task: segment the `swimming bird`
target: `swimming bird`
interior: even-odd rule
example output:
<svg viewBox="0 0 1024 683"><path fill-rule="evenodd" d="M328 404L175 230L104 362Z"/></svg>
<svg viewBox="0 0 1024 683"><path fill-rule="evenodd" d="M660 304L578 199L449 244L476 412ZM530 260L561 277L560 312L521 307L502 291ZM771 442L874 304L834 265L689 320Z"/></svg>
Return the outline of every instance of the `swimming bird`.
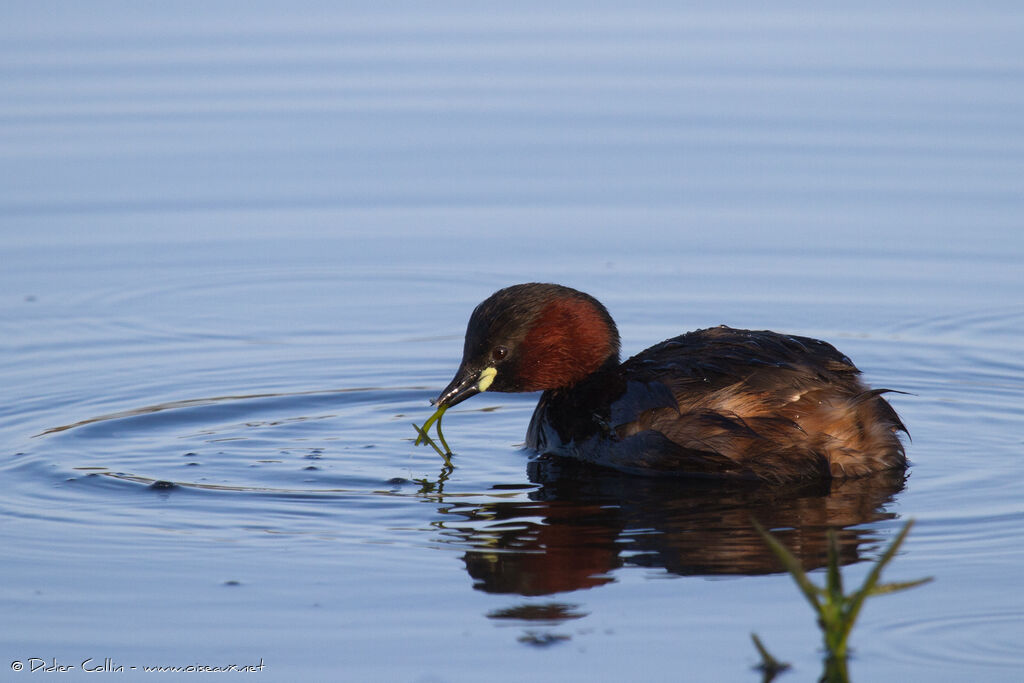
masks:
<svg viewBox="0 0 1024 683"><path fill-rule="evenodd" d="M440 408L453 406L481 392L543 392L527 429L526 446L540 453L568 457L630 473L786 482L807 479L855 477L908 466L899 433L907 430L883 394L889 390L868 388L851 360L826 342L806 337L720 326L691 332L663 341L620 363L620 335L610 314L597 298L558 284L526 283L500 289L474 308L467 327L462 360L453 380L433 402Z"/></svg>

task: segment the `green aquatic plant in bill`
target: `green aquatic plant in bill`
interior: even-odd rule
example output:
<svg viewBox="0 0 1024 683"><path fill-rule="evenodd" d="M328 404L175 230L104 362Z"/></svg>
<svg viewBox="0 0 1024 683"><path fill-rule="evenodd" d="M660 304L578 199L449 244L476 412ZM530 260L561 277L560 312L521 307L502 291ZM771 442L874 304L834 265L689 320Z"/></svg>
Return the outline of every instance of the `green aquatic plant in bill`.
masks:
<svg viewBox="0 0 1024 683"><path fill-rule="evenodd" d="M438 408L426 422L420 427L413 423L418 435L413 445L419 445L423 443L430 445L443 459L447 467L452 468L454 467L450 459L452 452L444 438L441 428L441 418L449 406L443 405ZM429 430L436 424L437 438L443 447L443 451L429 434Z"/></svg>
<svg viewBox="0 0 1024 683"><path fill-rule="evenodd" d="M787 570L818 616L818 623L823 633L826 652L825 671L821 679L830 683L845 683L849 681L847 666L848 647L847 641L865 600L871 596L897 592L918 586L931 581L932 577L912 581L880 584L881 572L893 558L913 525L913 520L908 521L897 536L872 567L860 588L849 595L843 593L843 584L839 566L839 546L835 530L828 530L828 557L825 588L811 582L799 561L786 547L754 520L753 524L764 541ZM767 651L762 651L762 659ZM764 646L758 646L760 652Z"/></svg>

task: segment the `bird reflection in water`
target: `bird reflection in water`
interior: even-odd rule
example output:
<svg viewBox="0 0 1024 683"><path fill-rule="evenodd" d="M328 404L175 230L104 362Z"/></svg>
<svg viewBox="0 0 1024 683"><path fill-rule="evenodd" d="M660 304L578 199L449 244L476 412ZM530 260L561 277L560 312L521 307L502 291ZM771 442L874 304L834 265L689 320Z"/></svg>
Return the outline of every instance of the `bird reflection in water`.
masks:
<svg viewBox="0 0 1024 683"><path fill-rule="evenodd" d="M465 523L446 521L444 541L470 547L463 559L477 589L492 593L540 596L565 593L613 582L615 569L631 566L661 568L674 575L752 575L780 572L784 569L753 528L750 519L756 519L789 548L808 570L826 565L828 528L837 529L843 565L855 562L880 539L860 525L896 517L884 508L904 486L905 474L891 471L861 478L784 487L712 483L679 479L631 477L562 459L540 458L530 464L530 479L541 486L529 493L530 500L446 505L445 513L465 518ZM561 615L542 608L538 614L516 614L514 618L553 622L574 618L572 608ZM503 612L490 615L495 618L511 618Z"/></svg>

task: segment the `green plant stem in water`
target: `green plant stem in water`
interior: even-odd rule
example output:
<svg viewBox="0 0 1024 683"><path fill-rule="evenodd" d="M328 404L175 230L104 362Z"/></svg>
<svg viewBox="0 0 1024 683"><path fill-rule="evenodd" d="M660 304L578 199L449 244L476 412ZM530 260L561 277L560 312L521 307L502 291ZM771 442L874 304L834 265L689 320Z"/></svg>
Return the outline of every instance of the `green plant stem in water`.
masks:
<svg viewBox="0 0 1024 683"><path fill-rule="evenodd" d="M414 428L419 432L413 445L419 445L423 443L429 444L444 460L447 467L454 468L450 458L452 452L443 436L441 429L441 418L449 406L441 406L434 413L423 425L422 428L413 423ZM443 447L443 451L429 435L429 430L436 422L436 426L438 439Z"/></svg>
<svg viewBox="0 0 1024 683"><path fill-rule="evenodd" d="M770 654L757 635L752 632L751 637L756 649L761 657L761 663L756 667L762 671L762 683L771 683L778 674L790 668L790 664L778 660Z"/></svg>
<svg viewBox="0 0 1024 683"><path fill-rule="evenodd" d="M847 663L848 639L866 597L904 590L932 581L931 577L909 582L879 584L882 570L893 558L913 525L913 520L908 521L898 535L872 567L861 587L850 595L844 595L839 563L839 544L834 530L828 530L828 562L826 576L826 586L822 588L811 582L798 559L773 536L754 520L754 526L764 541L784 566L817 614L819 626L822 630L826 649L826 667L822 680L830 682L848 682Z"/></svg>

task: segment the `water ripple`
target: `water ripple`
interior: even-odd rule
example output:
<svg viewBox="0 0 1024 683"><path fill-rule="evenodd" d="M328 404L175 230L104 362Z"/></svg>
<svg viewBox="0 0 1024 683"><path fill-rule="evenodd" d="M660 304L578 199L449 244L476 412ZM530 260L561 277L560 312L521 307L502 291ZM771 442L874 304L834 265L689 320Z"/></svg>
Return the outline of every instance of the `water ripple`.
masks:
<svg viewBox="0 0 1024 683"><path fill-rule="evenodd" d="M894 659L919 664L924 668L934 667L936 663L961 664L985 667L1000 667L1020 671L1024 665L1024 654L1020 642L1020 626L1024 621L1024 610L1009 611L964 612L953 615L920 616L893 622L879 628L884 637L881 641L890 644L886 654Z"/></svg>

